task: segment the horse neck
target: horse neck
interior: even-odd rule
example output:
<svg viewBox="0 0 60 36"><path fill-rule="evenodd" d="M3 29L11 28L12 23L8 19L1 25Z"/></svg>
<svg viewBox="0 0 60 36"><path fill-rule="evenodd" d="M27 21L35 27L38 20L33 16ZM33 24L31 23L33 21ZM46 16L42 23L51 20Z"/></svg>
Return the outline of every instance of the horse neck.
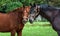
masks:
<svg viewBox="0 0 60 36"><path fill-rule="evenodd" d="M46 13L42 12L41 11L40 15L45 18L49 20L50 22L50 18L48 14L47 16Z"/></svg>
<svg viewBox="0 0 60 36"><path fill-rule="evenodd" d="M47 9L41 9L41 10L40 14L44 17L48 19L50 21L52 17L54 17L58 12L59 11L55 8L51 8L53 9L47 8L49 9L45 8Z"/></svg>
<svg viewBox="0 0 60 36"><path fill-rule="evenodd" d="M17 9L8 13L11 17L15 18L17 21L22 22L19 20L22 20L22 13L23 13L22 9L20 10L21 9Z"/></svg>

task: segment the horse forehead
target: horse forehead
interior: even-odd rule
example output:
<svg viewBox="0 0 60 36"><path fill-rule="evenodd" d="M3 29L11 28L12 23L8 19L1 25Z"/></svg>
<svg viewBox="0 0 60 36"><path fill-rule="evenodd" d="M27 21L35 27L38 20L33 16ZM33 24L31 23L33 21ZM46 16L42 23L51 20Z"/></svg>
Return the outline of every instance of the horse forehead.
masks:
<svg viewBox="0 0 60 36"><path fill-rule="evenodd" d="M30 8L30 6L26 6L25 9L26 12L29 12Z"/></svg>
<svg viewBox="0 0 60 36"><path fill-rule="evenodd" d="M18 10L23 11L24 9L25 8L22 7L18 8Z"/></svg>
<svg viewBox="0 0 60 36"><path fill-rule="evenodd" d="M30 6L26 6L25 9L28 10L30 9Z"/></svg>

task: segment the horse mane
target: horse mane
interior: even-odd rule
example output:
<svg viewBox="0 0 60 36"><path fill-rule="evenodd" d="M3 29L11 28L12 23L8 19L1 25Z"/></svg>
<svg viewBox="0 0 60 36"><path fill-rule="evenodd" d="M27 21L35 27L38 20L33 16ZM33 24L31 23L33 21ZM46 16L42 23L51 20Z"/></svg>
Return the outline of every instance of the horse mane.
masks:
<svg viewBox="0 0 60 36"><path fill-rule="evenodd" d="M13 10L8 12L8 13L17 12L15 11L19 12L23 12L23 7L19 7Z"/></svg>
<svg viewBox="0 0 60 36"><path fill-rule="evenodd" d="M49 4L43 4L41 5L40 6L41 10L45 11L49 11L47 10L51 11L56 10L56 7L48 5Z"/></svg>
<svg viewBox="0 0 60 36"><path fill-rule="evenodd" d="M20 10L18 11L23 11L23 7L18 7L20 8L16 8L16 9L12 11L14 12Z"/></svg>
<svg viewBox="0 0 60 36"><path fill-rule="evenodd" d="M7 13L9 15L13 17L11 18L15 18L18 22L19 23L21 23L20 19L21 21L23 17L22 16L23 11L23 7L18 7L20 8L17 8L14 10Z"/></svg>

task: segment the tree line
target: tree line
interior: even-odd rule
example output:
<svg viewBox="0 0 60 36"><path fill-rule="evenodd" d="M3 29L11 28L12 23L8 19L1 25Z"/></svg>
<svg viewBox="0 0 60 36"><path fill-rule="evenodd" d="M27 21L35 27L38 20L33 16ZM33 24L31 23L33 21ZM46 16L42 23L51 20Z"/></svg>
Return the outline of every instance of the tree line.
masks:
<svg viewBox="0 0 60 36"><path fill-rule="evenodd" d="M33 3L42 4L47 4L55 6L58 6L59 8L60 4L60 0L0 0L0 11L3 11L4 8L6 12L11 11L11 10L21 6L24 4L25 6L29 6L31 2L33 5Z"/></svg>

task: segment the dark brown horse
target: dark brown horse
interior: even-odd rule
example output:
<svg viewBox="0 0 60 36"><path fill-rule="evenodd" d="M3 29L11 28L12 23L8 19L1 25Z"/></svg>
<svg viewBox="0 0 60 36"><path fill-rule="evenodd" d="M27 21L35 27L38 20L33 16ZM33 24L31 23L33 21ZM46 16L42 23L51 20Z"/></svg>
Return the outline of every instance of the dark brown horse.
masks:
<svg viewBox="0 0 60 36"><path fill-rule="evenodd" d="M27 21L28 18L28 13L30 8L29 6L26 6L26 7L21 7L9 12L9 13L0 13L0 32L11 32L11 36L15 36L15 34L17 32L17 36L22 36L22 30L24 26L24 23L23 22L27 23L25 21ZM23 19L24 21L22 21ZM27 14L27 15L26 15ZM27 17L27 18L26 17ZM26 19L26 20L25 20Z"/></svg>
<svg viewBox="0 0 60 36"><path fill-rule="evenodd" d="M35 4L31 6L30 15L30 16L29 20L31 24L37 16L40 15L47 19L51 24L54 30L57 32L58 36L60 36L60 8L54 7L47 4L37 5L35 5Z"/></svg>

